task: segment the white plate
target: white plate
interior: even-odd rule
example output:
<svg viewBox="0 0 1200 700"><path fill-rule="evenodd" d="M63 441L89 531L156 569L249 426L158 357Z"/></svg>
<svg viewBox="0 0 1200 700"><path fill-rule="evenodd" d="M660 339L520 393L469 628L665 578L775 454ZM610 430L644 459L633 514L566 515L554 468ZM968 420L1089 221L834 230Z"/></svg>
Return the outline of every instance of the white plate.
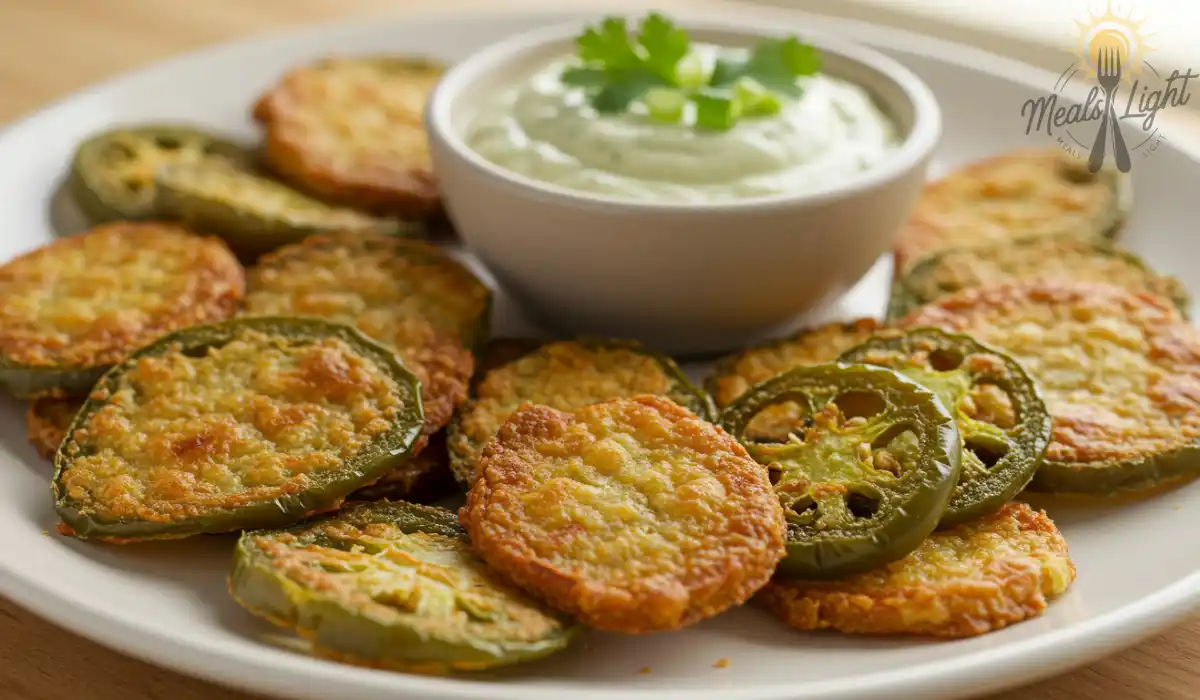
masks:
<svg viewBox="0 0 1200 700"><path fill-rule="evenodd" d="M47 467L25 443L21 406L0 403L0 592L67 628L147 660L230 685L296 698L470 698L538 700L646 700L918 698L928 700L968 696L1024 683L1093 659L1153 633L1190 612L1200 597L1200 552L1188 534L1200 531L1200 484L1138 504L1100 509L1051 508L1069 541L1081 575L1069 593L1039 619L979 638L953 642L879 640L791 632L755 608L740 609L680 633L633 637L590 634L558 657L484 677L429 678L354 668L308 658L270 643L271 629L237 608L224 591L231 541L227 536L123 547L87 544L54 535ZM11 127L0 138L0 259L51 239L50 200L67 167L72 146L88 133L118 121L183 118L251 137L247 105L288 66L329 52L418 51L453 59L491 40L540 25L572 19L570 15L474 15L395 20L376 19L324 27L218 47L145 69L78 94ZM946 137L937 158L939 168L1001 149L1029 145L1019 114L1021 102L1054 86L1055 76L962 47L885 29L790 14L792 28L827 28L885 49L925 78L943 103ZM1125 241L1162 269L1182 276L1193 290L1200 290L1200 272L1190 265L1200 253L1191 194L1200 190L1200 166L1172 148L1163 148L1134 166L1138 202ZM882 303L887 267L883 264L829 315L876 312ZM749 23L759 12L746 8L730 24ZM500 328L511 332L516 322L509 308ZM788 28L777 20L766 24L768 31ZM713 668L717 659L729 659L728 668Z"/></svg>

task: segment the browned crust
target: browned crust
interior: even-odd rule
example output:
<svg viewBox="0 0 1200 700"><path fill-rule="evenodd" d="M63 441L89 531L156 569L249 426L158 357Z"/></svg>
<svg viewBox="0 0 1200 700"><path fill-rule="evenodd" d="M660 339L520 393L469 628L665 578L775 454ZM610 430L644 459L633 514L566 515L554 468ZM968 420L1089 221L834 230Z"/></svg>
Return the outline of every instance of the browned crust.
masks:
<svg viewBox="0 0 1200 700"><path fill-rule="evenodd" d="M433 172L422 119L425 99L441 70L425 61L413 61L413 74L403 77L376 72L377 82L368 79L371 62L403 59L334 57L291 70L278 84L259 98L253 108L252 116L266 128L263 155L273 170L297 186L329 201L378 213L412 218L433 216L440 211L440 194L437 179ZM371 144L353 144L349 132L330 110L339 106L349 112L387 105L387 117L395 149L371 148ZM387 92L398 89L404 96L399 101L381 99ZM339 82L354 85L354 90L343 89Z"/></svg>
<svg viewBox="0 0 1200 700"><path fill-rule="evenodd" d="M186 327L226 318L234 313L245 292L244 271L235 256L219 238L195 236L177 224L158 222L117 222L92 229L84 234L60 239L0 266L0 363L35 368L83 368L115 364L129 353L166 333ZM47 331L62 324L44 316L45 301L32 312L30 299L52 295L59 281L57 271L68 272L68 266L59 262L82 255L93 281L104 275L113 290L132 289L143 281L128 277L138 266L172 271L169 282L174 287L154 306L143 308L120 308L101 314L84 327ZM107 256L126 251L139 262L128 259L107 264L95 259L102 250ZM103 291L98 280L92 292Z"/></svg>
<svg viewBox="0 0 1200 700"><path fill-rule="evenodd" d="M466 400L475 362L473 353L463 347L459 339L443 334L435 334L426 343L398 350L400 358L420 380L422 404L424 415L422 444L450 422L457 407Z"/></svg>
<svg viewBox="0 0 1200 700"><path fill-rule="evenodd" d="M996 630L1041 614L1075 577L1075 566L1069 561L1067 543L1047 515L1024 504L1009 504L998 512L949 531L936 532L921 547L906 558L877 570L836 581L775 581L762 590L755 599L788 625L803 630L830 629L852 634L925 635L941 637L969 637ZM937 542L965 542L970 554L945 561L929 559Z"/></svg>
<svg viewBox="0 0 1200 700"><path fill-rule="evenodd" d="M170 524L219 518L225 513L260 505L271 514L285 507L281 500L328 487L329 478L353 478L352 467L377 469L381 460L394 465L393 453L382 453L380 439L391 440L397 427L416 418L396 366L379 364L384 354L372 355L373 347L357 347L344 338L292 338L245 329L226 344L197 356L178 342L125 363L88 397L103 403L93 407L64 446L55 481L61 516L68 505L76 517L106 523ZM331 493L318 507L336 510L342 499ZM124 541L123 536L101 531L98 536L112 542ZM168 530L148 536L180 536Z"/></svg>
<svg viewBox="0 0 1200 700"><path fill-rule="evenodd" d="M72 420L84 402L85 398L65 397L50 395L41 395L30 402L26 415L27 437L40 456L48 460L52 460L65 437Z"/></svg>
<svg viewBox="0 0 1200 700"><path fill-rule="evenodd" d="M513 414L483 452L479 476L459 516L476 550L488 563L520 585L593 628L633 634L682 628L743 602L766 583L784 552L784 518L765 473L727 433L666 398L648 395L593 404L572 414L528 403ZM539 477L535 469L547 460L570 459L596 446L595 425L610 425L613 432L647 429L655 449L678 450L699 458L715 480L701 479L708 489L690 482L650 493L617 480L616 472L598 469L599 483L584 486L565 468L560 475ZM616 511L604 504L594 489L616 495ZM552 504L556 522L544 522L538 513ZM671 481L670 466L660 460L658 474ZM612 551L626 554L613 559Z"/></svg>
<svg viewBox="0 0 1200 700"><path fill-rule="evenodd" d="M1064 173L1077 170L1084 176L1089 175L1081 163L1056 148L1030 149L1016 150L975 161L926 186L908 221L896 239L894 249L897 274L925 255L946 247L1004 242L1032 235L1058 235L1077 232L1082 238L1110 237L1124 215L1120 176L1114 173L1103 173L1089 181L1076 180ZM1026 195L1027 207L1016 204Z"/></svg>
<svg viewBox="0 0 1200 700"><path fill-rule="evenodd" d="M353 325L369 336L391 347L420 381L424 422L422 439L414 448L414 454L422 449L426 441L450 421L456 408L466 399L475 364L474 354L464 346L463 332L474 331L432 316L432 310L417 312L403 306L396 293L387 295L386 303L399 309L394 313L373 306L354 286L369 272L383 272L399 285L404 276L416 274L410 268L413 259L429 256L447 286L427 291L426 295L461 295L482 317L487 315L488 299L478 299L476 293L487 289L468 271L447 260L445 254L432 245L384 235L348 232L310 237L267 254L249 271L245 315L272 314L293 314L315 316ZM296 279L313 279L312 288L298 288ZM346 302L338 296L358 297L362 304ZM404 302L421 295L421 291L412 291ZM316 276L318 268L326 277Z"/></svg>
<svg viewBox="0 0 1200 700"><path fill-rule="evenodd" d="M897 322L903 328L931 326L970 334L1013 355L1043 387L1047 405L1054 420L1052 440L1046 452L1046 462L1101 463L1136 459L1200 441L1200 333L1183 318L1171 301L1152 293L1122 289L1105 284L1028 281L965 290L922 307ZM1074 325L1081 329L1070 339L1058 337Z"/></svg>

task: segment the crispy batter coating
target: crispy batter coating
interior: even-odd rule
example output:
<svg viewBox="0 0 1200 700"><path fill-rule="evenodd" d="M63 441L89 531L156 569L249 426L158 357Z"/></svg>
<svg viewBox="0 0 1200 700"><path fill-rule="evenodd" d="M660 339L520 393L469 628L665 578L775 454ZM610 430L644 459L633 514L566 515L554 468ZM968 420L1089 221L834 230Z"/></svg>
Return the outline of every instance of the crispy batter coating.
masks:
<svg viewBox="0 0 1200 700"><path fill-rule="evenodd" d="M1200 437L1200 335L1164 297L1101 284L1032 282L971 289L939 299L899 321L901 327L933 326L968 333L979 341L1003 349L1019 361L1042 386L1045 402L1054 420L1053 438L1044 458L1049 463L1104 463L1134 460L1194 445Z"/></svg>
<svg viewBox="0 0 1200 700"><path fill-rule="evenodd" d="M465 400L474 365L473 353L464 346L475 346L483 336L490 308L490 292L471 272L433 245L383 235L348 233L313 237L266 255L249 271L245 315L291 314L320 317L354 326L371 337L393 348L410 370L420 378L425 419L424 435L428 438L448 423L457 405Z"/></svg>
<svg viewBox="0 0 1200 700"><path fill-rule="evenodd" d="M805 330L792 338L777 341L748 349L718 361L705 383L719 409L726 407L752 386L784 372L798 367L834 361L845 351L869 338L879 328L879 324L872 318L862 318L848 323L831 323ZM753 419L746 433L756 439L783 439L803 423L799 407L793 401L767 407Z"/></svg>
<svg viewBox="0 0 1200 700"><path fill-rule="evenodd" d="M784 552L784 517L765 472L730 435L664 397L642 396L593 404L572 414L528 403L513 414L484 452L479 475L459 516L478 554L517 583L590 626L609 631L640 633L681 628L741 603L766 583Z"/></svg>
<svg viewBox="0 0 1200 700"><path fill-rule="evenodd" d="M378 57L330 57L293 70L257 101L252 114L266 128L264 156L273 170L299 187L328 200L349 206L407 217L430 216L439 210L439 192L422 119L427 97L442 74L442 67L420 58Z"/></svg>
<svg viewBox="0 0 1200 700"><path fill-rule="evenodd" d="M1111 236L1122 221L1127 210L1128 183L1119 173L1108 171L1093 174L1088 171L1085 163L1055 148L1022 149L974 162L927 186L895 244L896 270L902 270L924 255L948 247L1002 243L1029 236L1069 234L1087 238Z"/></svg>
<svg viewBox="0 0 1200 700"><path fill-rule="evenodd" d="M446 446L445 431L440 431L430 438L428 445L417 454L373 484L359 489L350 495L347 500L354 501L402 500L417 503L428 503L445 494L453 483L449 466L449 458Z"/></svg>
<svg viewBox="0 0 1200 700"><path fill-rule="evenodd" d="M897 291L900 304L894 302L890 314L901 315L920 305L965 289L1022 280L1096 282L1158 294L1171 300L1184 311L1189 303L1188 292L1179 280L1150 270L1137 257L1102 242L1070 236L1054 236L1031 239L1014 244L968 247L951 249L925 259L904 277Z"/></svg>
<svg viewBox="0 0 1200 700"><path fill-rule="evenodd" d="M48 460L53 460L54 456L64 439L74 417L84 402L83 398L43 395L35 398L30 404L26 413L27 437L40 456Z"/></svg>
<svg viewBox="0 0 1200 700"><path fill-rule="evenodd" d="M831 629L854 634L930 635L941 637L965 637L983 634L1040 615L1051 601L1064 593L1076 576L1075 566L1069 558L1066 541L1045 513L1018 502L974 522L931 534L918 548L904 558L874 570L833 581L774 580L755 599L787 624L801 630Z"/></svg>
<svg viewBox="0 0 1200 700"><path fill-rule="evenodd" d="M292 341L246 330L226 344L196 358L179 347L159 355L142 356L120 379L105 406L96 411L67 444L60 482L78 511L96 520L170 523L274 500L321 484L392 427L407 408L394 377L339 338Z"/></svg>
<svg viewBox="0 0 1200 700"><path fill-rule="evenodd" d="M595 402L647 394L671 396L683 404L689 399L683 395L692 387L681 387L682 378L673 375L672 369L659 357L637 346L600 344L576 341L543 342L519 339L490 345L485 357L493 366L474 388L473 397L460 411L450 430L448 441L456 476L465 484L470 484L484 447L514 411L526 402L549 406L561 410L574 410Z"/></svg>
<svg viewBox="0 0 1200 700"><path fill-rule="evenodd" d="M98 227L77 236L62 238L0 266L0 364L37 368L86 368L116 363L134 350L167 332L227 317L233 313L244 292L243 269L221 239L195 236L175 224L119 222Z"/></svg>

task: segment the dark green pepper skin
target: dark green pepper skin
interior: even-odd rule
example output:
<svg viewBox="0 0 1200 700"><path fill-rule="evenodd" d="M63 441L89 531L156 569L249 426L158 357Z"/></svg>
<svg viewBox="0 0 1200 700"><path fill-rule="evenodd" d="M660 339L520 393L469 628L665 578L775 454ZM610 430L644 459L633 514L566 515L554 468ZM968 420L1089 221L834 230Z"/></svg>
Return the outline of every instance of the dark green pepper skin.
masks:
<svg viewBox="0 0 1200 700"><path fill-rule="evenodd" d="M377 218L317 201L282 183L228 163L213 161L166 166L157 172L155 209L164 216L178 219L195 230L220 235L242 259L252 259L284 245L297 242L311 235L344 231L358 231L410 237L424 237L423 226L415 223L402 226L397 220ZM222 198L207 194L193 185L202 178L219 178L228 182L229 196ZM292 201L296 209L304 212L306 216L297 216L274 206L283 198ZM268 206L257 206L255 195L267 198Z"/></svg>
<svg viewBox="0 0 1200 700"><path fill-rule="evenodd" d="M1157 492L1195 479L1200 463L1200 445L1193 444L1165 452L1144 455L1136 459L1123 460L1118 463L1108 462L1090 463L1045 461L1041 465L1027 488L1032 492L1105 497L1138 496Z"/></svg>
<svg viewBox="0 0 1200 700"><path fill-rule="evenodd" d="M875 364L892 368L933 390L955 417L963 443L961 476L941 524L951 526L975 520L997 510L1023 490L1030 482L1041 463L1052 434L1052 421L1037 384L1014 359L965 335L947 333L931 327L906 331L886 330L840 356L839 362ZM1010 401L1016 417L1014 425L1006 428L975 419L965 413L961 404L970 388L981 384L996 385ZM985 464L977 451L999 456L993 464Z"/></svg>
<svg viewBox="0 0 1200 700"><path fill-rule="evenodd" d="M447 440L450 447L450 467L455 477L466 490L474 483L475 467L467 455L478 451L482 446L473 443L461 428L460 419L464 411L469 410L478 385L486 378L486 374L537 352L550 343L570 342L589 350L628 350L652 358L668 378L671 386L667 397L695 413L704 420L713 421L717 413L710 396L694 385L674 360L651 350L636 341L616 339L583 338L573 341L560 341L531 338L496 338L485 345L481 355L480 368L473 379L471 394L466 405L460 408L447 428Z"/></svg>
<svg viewBox="0 0 1200 700"><path fill-rule="evenodd" d="M835 578L868 570L902 558L916 548L939 524L959 474L960 438L952 416L934 393L891 369L838 363L796 368L754 386L727 407L719 420L723 427L746 446L752 457L782 476L773 479L788 518L787 553L777 572L786 577ZM828 409L839 397L872 395L883 401L880 410L857 425L830 426L822 423L785 444L757 443L744 438L751 420L766 407L782 401L796 401L817 421L828 417ZM865 442L873 448L885 447L904 430L916 437L916 453L896 476L866 463L858 452ZM873 511L867 516L855 515L849 499L856 493L877 499ZM809 466L789 475L784 466L788 458L810 459ZM796 487L806 490L798 499L794 497Z"/></svg>
<svg viewBox="0 0 1200 700"><path fill-rule="evenodd" d="M189 159L200 160L207 158L249 164L253 159L247 150L232 142L192 127L175 124L148 124L133 126L123 126L92 135L76 149L66 187L72 198L92 224L121 220L139 220L156 218L158 213L155 207L154 172L159 165L180 160L185 154ZM120 148L131 153L134 158L143 157L137 150L158 150L157 154L146 170L140 187L133 191L117 184L118 175L106 161L106 151L111 148Z"/></svg>
<svg viewBox="0 0 1200 700"><path fill-rule="evenodd" d="M181 538L201 534L234 531L248 528L285 526L310 515L336 508L351 492L374 482L404 462L419 434L423 420L418 380L388 349L349 327L311 318L279 317L260 317L228 320L210 325L195 326L163 336L112 368L99 380L69 428L68 435L55 456L53 491L56 512L71 535L83 539L98 539L115 542ZM344 469L317 475L311 488L242 506L176 519L102 519L81 508L68 494L64 481L73 459L89 449L74 437L110 399L124 374L134 369L141 358L166 354L174 350L202 353L236 339L245 329L291 340L339 339L382 368L395 380L407 408L387 433L375 439L361 453L346 461Z"/></svg>
<svg viewBox="0 0 1200 700"><path fill-rule="evenodd" d="M531 616L545 624L546 633L534 639L476 639L448 624L442 629L435 620L426 625L408 624L404 620L386 621L358 611L354 601L337 599L335 586L319 591L287 577L279 568L280 562L259 547L259 540L287 538L293 547L324 548L345 552L353 541L333 542L317 529L323 524L338 523L360 529L376 524L394 525L405 534L424 533L456 541L467 551L466 536L453 512L441 508L411 504L401 501L381 502L349 506L336 515L312 521L285 530L245 532L238 541L229 582L230 591L240 605L278 625L294 629L313 642L316 653L357 664L411 671L436 673L477 670L541 658L566 647L579 630L578 625L544 608L490 575L484 564L468 554L464 560L489 583L488 593L501 603L519 606L528 615L541 608L543 614ZM366 541L366 548L379 545Z"/></svg>

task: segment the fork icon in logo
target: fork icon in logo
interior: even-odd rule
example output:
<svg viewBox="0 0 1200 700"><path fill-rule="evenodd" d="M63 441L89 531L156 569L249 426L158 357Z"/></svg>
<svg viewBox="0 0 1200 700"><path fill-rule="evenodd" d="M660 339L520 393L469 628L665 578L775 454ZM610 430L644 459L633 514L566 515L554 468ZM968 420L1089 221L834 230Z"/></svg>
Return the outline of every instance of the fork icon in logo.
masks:
<svg viewBox="0 0 1200 700"><path fill-rule="evenodd" d="M1094 173L1099 171L1103 163L1107 141L1107 131L1111 124L1114 144L1114 154L1118 170L1126 174L1130 169L1130 158L1120 129L1116 112L1113 105L1113 99L1121 78L1121 54L1118 49L1110 47L1100 48L1097 57L1097 80L1105 92L1105 108L1088 163L1089 170Z"/></svg>

